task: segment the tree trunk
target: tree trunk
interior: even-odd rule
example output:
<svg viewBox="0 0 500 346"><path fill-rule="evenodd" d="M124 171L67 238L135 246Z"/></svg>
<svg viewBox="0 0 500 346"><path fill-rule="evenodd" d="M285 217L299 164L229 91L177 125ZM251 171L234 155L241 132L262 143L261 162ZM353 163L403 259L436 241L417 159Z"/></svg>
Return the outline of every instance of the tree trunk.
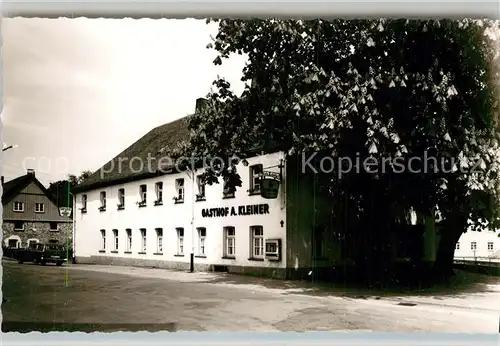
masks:
<svg viewBox="0 0 500 346"><path fill-rule="evenodd" d="M454 180L449 186L449 200L452 206L447 210L442 227L439 232L440 236L440 241L435 262L433 268L434 279L439 280L445 280L453 275L454 254L456 245L461 235L467 230L468 212L468 208L464 208L463 202L465 197L465 186L463 181Z"/></svg>
<svg viewBox="0 0 500 346"><path fill-rule="evenodd" d="M455 217L445 221L444 228L440 233L441 237L433 269L435 279L440 280L445 280L452 276L453 274L454 255L456 244L460 237L466 229L467 225L467 221L466 218L460 217Z"/></svg>

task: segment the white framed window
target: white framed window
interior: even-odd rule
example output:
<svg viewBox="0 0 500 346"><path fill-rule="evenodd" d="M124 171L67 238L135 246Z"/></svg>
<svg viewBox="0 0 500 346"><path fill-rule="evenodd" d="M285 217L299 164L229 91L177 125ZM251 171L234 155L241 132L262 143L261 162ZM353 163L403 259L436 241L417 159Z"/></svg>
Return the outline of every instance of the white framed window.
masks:
<svg viewBox="0 0 500 346"><path fill-rule="evenodd" d="M197 199L200 200L205 198L205 183L203 179L203 175L198 175L196 178L197 185L198 189L198 192Z"/></svg>
<svg viewBox="0 0 500 346"><path fill-rule="evenodd" d="M126 229L126 250L127 252L131 252L132 250L132 230L130 229Z"/></svg>
<svg viewBox="0 0 500 346"><path fill-rule="evenodd" d="M19 221L15 221L17 222L14 222L14 230L17 231L24 231L25 226L24 222Z"/></svg>
<svg viewBox="0 0 500 346"><path fill-rule="evenodd" d="M13 211L16 212L24 212L24 204L23 202L15 201L13 204Z"/></svg>
<svg viewBox="0 0 500 346"><path fill-rule="evenodd" d="M105 250L106 248L106 231L103 229L101 229L101 250Z"/></svg>
<svg viewBox="0 0 500 346"><path fill-rule="evenodd" d="M177 238L177 254L179 255L183 255L184 253L184 229L182 228L176 228Z"/></svg>
<svg viewBox="0 0 500 346"><path fill-rule="evenodd" d="M147 246L147 234L146 229L142 228L141 230L140 228L141 238L141 252L143 252L145 253L147 249L146 244Z"/></svg>
<svg viewBox="0 0 500 346"><path fill-rule="evenodd" d="M85 194L83 194L81 198L82 209L84 212L87 208L87 195Z"/></svg>
<svg viewBox="0 0 500 346"><path fill-rule="evenodd" d="M224 257L234 258L235 256L235 228L231 226L227 227L224 227L223 231L224 237Z"/></svg>
<svg viewBox="0 0 500 346"><path fill-rule="evenodd" d="M471 250L477 250L477 243L475 242L471 242Z"/></svg>
<svg viewBox="0 0 500 346"><path fill-rule="evenodd" d="M141 185L140 186L140 203L142 204L146 204L147 200L147 185L145 184Z"/></svg>
<svg viewBox="0 0 500 346"><path fill-rule="evenodd" d="M228 181L225 177L224 179L223 188L223 197L226 198L231 198L235 197L235 195L234 191L232 192L231 193L229 186Z"/></svg>
<svg viewBox="0 0 500 346"><path fill-rule="evenodd" d="M124 188L120 188L118 191L118 207L122 209L125 207L125 190Z"/></svg>
<svg viewBox="0 0 500 346"><path fill-rule="evenodd" d="M50 222L49 225L50 231L58 231L58 226L57 222Z"/></svg>
<svg viewBox="0 0 500 346"><path fill-rule="evenodd" d="M106 193L105 191L101 191L100 194L100 199L101 207L100 205L101 210L105 210L106 206Z"/></svg>
<svg viewBox="0 0 500 346"><path fill-rule="evenodd" d="M494 249L494 243L492 242L488 242L487 245L487 250L489 251L493 251Z"/></svg>
<svg viewBox="0 0 500 346"><path fill-rule="evenodd" d="M158 203L163 201L163 182L157 182L155 185L156 198L156 202L158 202Z"/></svg>
<svg viewBox="0 0 500 346"><path fill-rule="evenodd" d="M9 239L8 242L8 247L11 248L19 248L20 246L20 241L17 239Z"/></svg>
<svg viewBox="0 0 500 346"><path fill-rule="evenodd" d="M261 188L261 176L263 172L263 165L261 164L257 164L259 165L254 165L250 167L250 193L256 193L260 192Z"/></svg>
<svg viewBox="0 0 500 346"><path fill-rule="evenodd" d="M204 256L205 254L205 248L206 232L206 228L202 227L197 229L198 233L198 253L200 256Z"/></svg>
<svg viewBox="0 0 500 346"><path fill-rule="evenodd" d="M119 230L115 229L111 232L113 232L113 241L114 251L118 251L119 247L119 242L118 231Z"/></svg>
<svg viewBox="0 0 500 346"><path fill-rule="evenodd" d="M44 207L44 203L35 203L35 212L38 213L44 213L45 211Z"/></svg>
<svg viewBox="0 0 500 346"><path fill-rule="evenodd" d="M161 228L156 228L157 244L157 253L163 253L163 229Z"/></svg>
<svg viewBox="0 0 500 346"><path fill-rule="evenodd" d="M456 250L459 250L460 248L460 244L458 241L456 244Z"/></svg>
<svg viewBox="0 0 500 346"><path fill-rule="evenodd" d="M175 180L176 190L176 198L177 202L181 202L184 201L184 192L185 194L184 187L184 179L182 178Z"/></svg>
<svg viewBox="0 0 500 346"><path fill-rule="evenodd" d="M264 246L263 227L261 226L252 226L250 227L251 247L251 254L252 258L254 258L259 259L264 257Z"/></svg>

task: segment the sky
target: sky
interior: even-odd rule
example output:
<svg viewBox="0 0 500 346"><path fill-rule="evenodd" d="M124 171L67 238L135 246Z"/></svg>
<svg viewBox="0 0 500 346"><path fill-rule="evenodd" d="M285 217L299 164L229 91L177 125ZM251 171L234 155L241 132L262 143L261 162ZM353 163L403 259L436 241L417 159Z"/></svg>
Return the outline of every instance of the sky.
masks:
<svg viewBox="0 0 500 346"><path fill-rule="evenodd" d="M242 92L244 85L240 80L246 57L234 55L221 66L211 64L217 53L205 47L217 33L217 24L206 25L205 20L186 19L182 20L122 19L71 19L11 18L2 20L4 92L2 119L2 139L4 143L18 146L3 152L2 165L6 182L26 173L26 169L35 169L37 177L44 185L66 178L68 174L78 174L84 170L95 171L153 128L194 112L196 98L205 96L210 90L212 81L219 75L230 82L235 92Z"/></svg>

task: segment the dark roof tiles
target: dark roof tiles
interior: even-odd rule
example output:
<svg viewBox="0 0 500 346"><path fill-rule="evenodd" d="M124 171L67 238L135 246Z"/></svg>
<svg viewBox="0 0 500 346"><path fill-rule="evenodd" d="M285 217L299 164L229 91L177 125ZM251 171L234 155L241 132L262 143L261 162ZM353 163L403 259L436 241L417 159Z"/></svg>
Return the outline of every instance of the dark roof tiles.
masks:
<svg viewBox="0 0 500 346"><path fill-rule="evenodd" d="M170 155L180 144L189 140L189 128L188 130L190 115L160 126L158 126L149 132L95 172L74 190L76 193L81 192L95 188L117 184L159 174L156 169L158 165L158 159Z"/></svg>

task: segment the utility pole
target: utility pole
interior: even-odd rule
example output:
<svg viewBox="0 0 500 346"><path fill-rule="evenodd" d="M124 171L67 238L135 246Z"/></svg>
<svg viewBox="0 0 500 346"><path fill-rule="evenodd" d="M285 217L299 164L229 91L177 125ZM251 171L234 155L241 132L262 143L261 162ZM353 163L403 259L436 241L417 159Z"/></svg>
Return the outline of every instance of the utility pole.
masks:
<svg viewBox="0 0 500 346"><path fill-rule="evenodd" d="M189 178L190 178L192 182L191 187L191 243L190 266L190 272L193 273L194 271L194 265L195 243L195 227L194 220L195 198L195 172L194 167L190 167L188 170L187 174Z"/></svg>

